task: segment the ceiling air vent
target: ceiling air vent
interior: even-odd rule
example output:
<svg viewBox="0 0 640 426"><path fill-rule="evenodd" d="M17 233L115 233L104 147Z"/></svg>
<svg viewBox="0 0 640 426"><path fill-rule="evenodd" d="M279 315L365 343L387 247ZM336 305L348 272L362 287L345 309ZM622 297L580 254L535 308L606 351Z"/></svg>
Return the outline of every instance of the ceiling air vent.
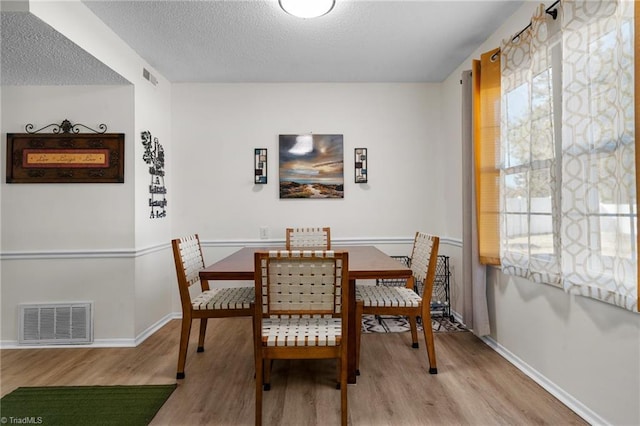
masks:
<svg viewBox="0 0 640 426"><path fill-rule="evenodd" d="M91 343L93 339L93 333L92 302L79 302L77 303L55 304L19 304L20 327L19 332L19 344L76 344Z"/></svg>

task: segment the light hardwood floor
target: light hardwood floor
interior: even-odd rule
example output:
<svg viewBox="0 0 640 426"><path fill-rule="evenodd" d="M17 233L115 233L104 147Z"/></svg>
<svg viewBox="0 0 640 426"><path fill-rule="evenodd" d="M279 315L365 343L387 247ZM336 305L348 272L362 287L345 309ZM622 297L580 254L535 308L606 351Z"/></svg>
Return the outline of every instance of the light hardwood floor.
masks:
<svg viewBox="0 0 640 426"><path fill-rule="evenodd" d="M422 339L418 350L410 349L410 333L364 334L362 338L361 371L357 384L349 386L349 421L351 425L551 425L583 425L588 424L469 332L435 333L438 375L429 375L427 357ZM205 353L195 353L198 327L194 322L186 367L186 376L152 421L151 425L252 425L254 421L254 392L251 320L247 318L209 320ZM17 349L1 351L0 392L4 395L21 386L156 384L175 383L180 320L173 320L136 348ZM268 425L339 425L340 392L335 389L335 365L333 361L281 361L274 364L270 391L264 393L263 422Z"/></svg>

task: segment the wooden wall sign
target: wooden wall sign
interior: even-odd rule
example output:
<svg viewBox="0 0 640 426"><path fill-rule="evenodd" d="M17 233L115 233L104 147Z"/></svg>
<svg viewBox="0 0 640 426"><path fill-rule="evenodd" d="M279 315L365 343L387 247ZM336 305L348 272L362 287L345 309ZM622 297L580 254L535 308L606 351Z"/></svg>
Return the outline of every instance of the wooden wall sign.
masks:
<svg viewBox="0 0 640 426"><path fill-rule="evenodd" d="M78 125L72 126L66 119L61 125L50 125L40 130L54 126L53 133L28 132L33 125L26 125L27 133L7 133L7 160L6 183L124 183L124 133L79 133Z"/></svg>

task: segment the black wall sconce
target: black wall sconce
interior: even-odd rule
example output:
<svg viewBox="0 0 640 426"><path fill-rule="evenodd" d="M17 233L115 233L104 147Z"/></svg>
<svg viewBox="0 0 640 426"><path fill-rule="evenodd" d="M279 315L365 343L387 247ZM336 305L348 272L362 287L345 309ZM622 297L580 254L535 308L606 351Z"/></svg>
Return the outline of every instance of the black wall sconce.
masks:
<svg viewBox="0 0 640 426"><path fill-rule="evenodd" d="M355 183L368 183L368 175L367 160L368 162L367 153L367 148L355 148L355 164L354 162L355 170Z"/></svg>
<svg viewBox="0 0 640 426"><path fill-rule="evenodd" d="M267 184L267 148L256 148L254 151L254 168L255 184Z"/></svg>

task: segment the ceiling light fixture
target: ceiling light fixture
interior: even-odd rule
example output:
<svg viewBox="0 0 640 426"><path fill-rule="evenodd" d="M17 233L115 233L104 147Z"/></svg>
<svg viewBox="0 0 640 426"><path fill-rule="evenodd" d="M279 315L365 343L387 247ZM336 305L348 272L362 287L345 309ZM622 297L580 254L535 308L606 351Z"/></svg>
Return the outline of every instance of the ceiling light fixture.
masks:
<svg viewBox="0 0 640 426"><path fill-rule="evenodd" d="M313 18L325 15L332 10L335 4L335 0L279 0L280 7L286 12L294 16L302 18Z"/></svg>

